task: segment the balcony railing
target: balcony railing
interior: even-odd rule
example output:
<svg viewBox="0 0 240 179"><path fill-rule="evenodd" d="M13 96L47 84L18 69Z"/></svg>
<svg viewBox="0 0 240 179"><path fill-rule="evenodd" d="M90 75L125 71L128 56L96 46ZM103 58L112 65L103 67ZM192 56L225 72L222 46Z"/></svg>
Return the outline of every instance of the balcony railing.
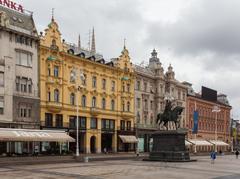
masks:
<svg viewBox="0 0 240 179"><path fill-rule="evenodd" d="M129 118L134 117L134 114L131 112L126 111L122 111L121 114L121 116L125 118Z"/></svg>
<svg viewBox="0 0 240 179"><path fill-rule="evenodd" d="M95 116L100 114L101 112L101 110L95 107L91 107L90 109L90 113Z"/></svg>
<svg viewBox="0 0 240 179"><path fill-rule="evenodd" d="M54 122L50 123L46 123L46 121L41 121L41 127L50 128L64 129L68 128L66 129L76 129L76 124L74 123L65 122L61 123L56 123ZM79 123L79 129L86 129L86 126L81 126Z"/></svg>
<svg viewBox="0 0 240 179"><path fill-rule="evenodd" d="M49 111L56 112L60 111L62 108L62 103L53 101L47 101L46 105L49 110Z"/></svg>

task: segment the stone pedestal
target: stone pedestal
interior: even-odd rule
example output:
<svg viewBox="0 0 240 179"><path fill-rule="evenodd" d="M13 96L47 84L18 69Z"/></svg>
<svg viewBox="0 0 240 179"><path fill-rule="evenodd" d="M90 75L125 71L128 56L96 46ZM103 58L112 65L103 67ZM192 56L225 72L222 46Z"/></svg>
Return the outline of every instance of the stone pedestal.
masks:
<svg viewBox="0 0 240 179"><path fill-rule="evenodd" d="M175 162L184 162L191 161L190 158L189 151L186 149L185 144L185 136L188 132L184 130L176 130L174 131L159 131L152 134L153 140L153 145L152 152L150 152L149 159L146 160L154 161L158 161Z"/></svg>

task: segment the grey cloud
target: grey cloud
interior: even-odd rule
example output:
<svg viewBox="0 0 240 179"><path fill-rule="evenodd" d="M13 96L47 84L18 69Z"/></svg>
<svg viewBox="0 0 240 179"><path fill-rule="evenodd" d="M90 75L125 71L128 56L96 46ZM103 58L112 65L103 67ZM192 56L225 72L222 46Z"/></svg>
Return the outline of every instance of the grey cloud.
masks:
<svg viewBox="0 0 240 179"><path fill-rule="evenodd" d="M157 40L158 44L160 47L168 45L171 46L177 55L188 54L199 55L199 54L211 51L215 52L219 54L239 54L240 38L240 26L238 22L240 17L240 13L239 9L240 5L240 1L234 0L230 1L216 0L207 1L209 0L204 0L200 3L196 3L184 11L178 21L173 23L163 24L162 23L156 24L152 24L149 29L148 34L147 42L150 43Z"/></svg>

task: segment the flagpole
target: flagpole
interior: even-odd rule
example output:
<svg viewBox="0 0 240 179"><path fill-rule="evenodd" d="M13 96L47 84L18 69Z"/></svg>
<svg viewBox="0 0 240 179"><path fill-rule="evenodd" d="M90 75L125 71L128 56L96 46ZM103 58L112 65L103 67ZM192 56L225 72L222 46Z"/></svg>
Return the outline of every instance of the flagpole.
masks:
<svg viewBox="0 0 240 179"><path fill-rule="evenodd" d="M197 133L195 131L194 136L195 142L197 139ZM197 148L195 143L194 148L194 153L197 153ZM196 100L194 105L195 105L194 111L198 110L197 109Z"/></svg>

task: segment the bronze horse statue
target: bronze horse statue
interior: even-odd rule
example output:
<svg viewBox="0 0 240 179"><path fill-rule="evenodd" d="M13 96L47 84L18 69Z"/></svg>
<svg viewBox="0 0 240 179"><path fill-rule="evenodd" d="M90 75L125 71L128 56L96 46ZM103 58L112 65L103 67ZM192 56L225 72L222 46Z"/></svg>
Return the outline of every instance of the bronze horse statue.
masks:
<svg viewBox="0 0 240 179"><path fill-rule="evenodd" d="M165 109L163 113L159 113L157 116L157 124L160 126L163 122L163 124L166 128L168 131L168 125L167 125L170 121L174 122L176 128L177 130L180 126L180 120L178 120L179 116L182 112L184 108L179 106L177 106L173 109L171 109L171 103L167 103Z"/></svg>

